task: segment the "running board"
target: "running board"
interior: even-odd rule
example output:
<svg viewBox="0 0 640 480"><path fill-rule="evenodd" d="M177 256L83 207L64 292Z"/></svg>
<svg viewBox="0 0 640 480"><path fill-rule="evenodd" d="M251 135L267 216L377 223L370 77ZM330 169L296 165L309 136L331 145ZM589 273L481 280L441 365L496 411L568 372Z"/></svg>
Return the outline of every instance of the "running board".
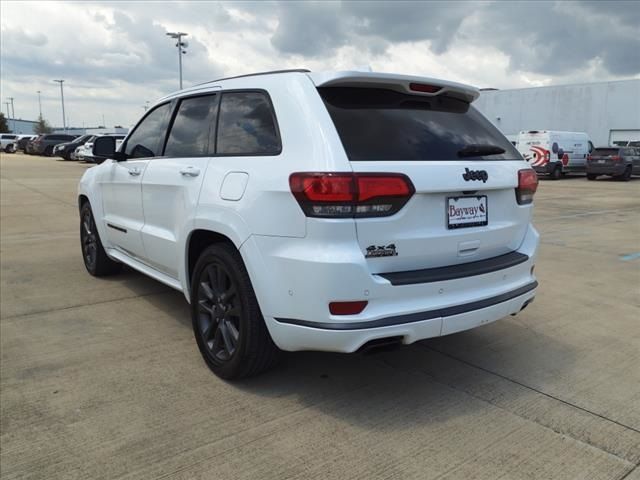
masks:
<svg viewBox="0 0 640 480"><path fill-rule="evenodd" d="M110 248L105 250L108 256L154 279L178 291L183 292L182 284L177 280L169 276L118 250L116 249Z"/></svg>

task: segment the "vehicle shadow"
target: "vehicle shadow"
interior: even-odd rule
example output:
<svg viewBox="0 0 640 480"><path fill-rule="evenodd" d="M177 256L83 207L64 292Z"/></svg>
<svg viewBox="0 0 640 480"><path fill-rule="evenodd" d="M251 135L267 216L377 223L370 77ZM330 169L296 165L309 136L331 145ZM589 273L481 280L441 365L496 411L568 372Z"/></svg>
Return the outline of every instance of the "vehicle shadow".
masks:
<svg viewBox="0 0 640 480"><path fill-rule="evenodd" d="M492 410L496 399L514 405L520 396L533 394L531 387L539 390L550 377L559 378L570 376L576 356L571 346L528 327L528 323L539 324L541 319L536 319L535 310L528 310L529 322L523 322L518 317L505 319L481 328L419 342L387 351L346 354L323 352L283 352L279 364L273 369L258 376L226 383L227 387L239 390L251 404L262 405L267 402L291 411L311 409L321 416L329 416L370 431L393 431L413 428L417 424L429 424L442 422ZM181 293L168 288L158 294L144 294L140 297L186 329L191 330L189 306ZM122 280L135 292L143 275L132 271L131 277ZM224 381L207 371L214 392L216 383ZM194 368L208 370L203 361L198 361ZM193 341L194 358L198 358L197 345Z"/></svg>
<svg viewBox="0 0 640 480"><path fill-rule="evenodd" d="M493 329L497 338L487 331L491 326L404 346L391 351L367 354L343 354L312 352L285 353L281 363L276 369L261 376L232 383L234 387L263 401L272 398L283 399L359 427L374 430L412 429L417 424L434 424L464 417L469 414L492 410L495 399L514 405L519 397L532 394L532 390L522 385L539 385L546 372L553 371L553 375L561 377L570 374L575 356L569 347L556 339L536 334L517 323L507 322L499 328ZM523 349L524 337L535 337L534 345L545 347ZM516 376L517 383L504 378L504 374ZM551 361L562 356L562 364ZM507 364L520 368L504 369Z"/></svg>

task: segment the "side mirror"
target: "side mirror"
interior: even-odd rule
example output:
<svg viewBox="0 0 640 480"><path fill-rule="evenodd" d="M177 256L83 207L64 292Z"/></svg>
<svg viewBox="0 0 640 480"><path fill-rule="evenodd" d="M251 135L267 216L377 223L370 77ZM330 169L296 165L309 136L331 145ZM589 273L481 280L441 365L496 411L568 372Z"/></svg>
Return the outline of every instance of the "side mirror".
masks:
<svg viewBox="0 0 640 480"><path fill-rule="evenodd" d="M116 149L116 142L115 138L108 136L99 137L94 140L92 148L92 152L93 156L98 157L112 158L114 156Z"/></svg>

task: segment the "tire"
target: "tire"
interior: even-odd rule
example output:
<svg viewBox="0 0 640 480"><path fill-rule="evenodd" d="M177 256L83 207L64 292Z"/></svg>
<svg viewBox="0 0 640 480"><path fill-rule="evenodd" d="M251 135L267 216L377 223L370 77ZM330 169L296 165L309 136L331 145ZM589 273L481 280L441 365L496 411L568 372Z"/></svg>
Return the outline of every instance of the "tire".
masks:
<svg viewBox="0 0 640 480"><path fill-rule="evenodd" d="M598 175L594 174L589 174L589 173L586 175L588 180L592 180L590 181L596 180L596 179Z"/></svg>
<svg viewBox="0 0 640 480"><path fill-rule="evenodd" d="M107 256L100 239L89 202L87 202L81 207L80 214L80 235L82 254L85 266L90 275L98 277L110 275L117 273L121 270L122 264L114 261Z"/></svg>
<svg viewBox="0 0 640 480"><path fill-rule="evenodd" d="M562 176L562 170L560 166L556 165L552 172L550 174L550 178L553 180L557 180L561 178Z"/></svg>
<svg viewBox="0 0 640 480"><path fill-rule="evenodd" d="M53 148L52 146L48 146L44 151L44 155L48 157L51 157L53 152Z"/></svg>
<svg viewBox="0 0 640 480"><path fill-rule="evenodd" d="M191 310L194 335L200 351L208 367L218 376L224 379L235 379L257 375L271 368L277 363L280 351L273 342L267 329L245 266L238 252L232 244L218 243L207 248L200 256L194 268L191 285Z"/></svg>
<svg viewBox="0 0 640 480"><path fill-rule="evenodd" d="M618 180L627 182L630 181L632 174L632 166L628 165L625 169L623 173L623 174L616 178L618 179Z"/></svg>

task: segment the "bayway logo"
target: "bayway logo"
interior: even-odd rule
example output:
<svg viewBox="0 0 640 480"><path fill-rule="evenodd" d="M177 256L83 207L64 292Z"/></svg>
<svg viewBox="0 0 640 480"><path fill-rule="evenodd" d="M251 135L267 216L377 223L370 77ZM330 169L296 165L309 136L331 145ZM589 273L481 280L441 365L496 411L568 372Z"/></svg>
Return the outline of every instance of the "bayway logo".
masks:
<svg viewBox="0 0 640 480"><path fill-rule="evenodd" d="M485 214L485 209L484 205L480 204L479 206L469 207L464 207L458 208L452 205L449 206L449 217L463 217L467 218L472 217L476 217L480 214Z"/></svg>

